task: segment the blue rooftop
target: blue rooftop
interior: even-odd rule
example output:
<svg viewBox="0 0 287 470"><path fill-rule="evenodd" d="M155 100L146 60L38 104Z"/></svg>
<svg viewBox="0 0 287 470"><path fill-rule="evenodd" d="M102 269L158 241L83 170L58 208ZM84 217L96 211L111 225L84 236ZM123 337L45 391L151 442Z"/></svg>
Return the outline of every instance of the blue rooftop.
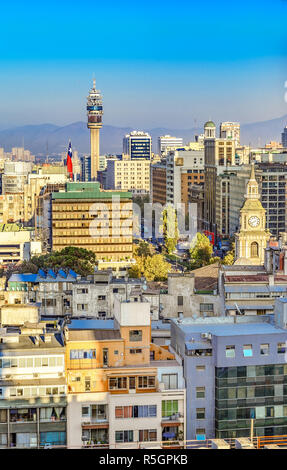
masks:
<svg viewBox="0 0 287 470"><path fill-rule="evenodd" d="M84 329L114 329L114 320L108 320L88 319L83 319L79 320L73 319L70 324L67 325L69 329L77 329L75 330Z"/></svg>
<svg viewBox="0 0 287 470"><path fill-rule="evenodd" d="M37 278L37 274L27 273L25 274L12 274L8 282L23 282L21 283L30 282L35 282L36 278Z"/></svg>
<svg viewBox="0 0 287 470"><path fill-rule="evenodd" d="M199 324L192 323L187 324L181 323L177 326L187 335L195 333L210 333L215 336L221 337L226 336L256 335L271 334L276 334L283 333L287 334L287 330L274 326L268 322L256 323L222 323L224 322L215 324L209 323L197 323Z"/></svg>

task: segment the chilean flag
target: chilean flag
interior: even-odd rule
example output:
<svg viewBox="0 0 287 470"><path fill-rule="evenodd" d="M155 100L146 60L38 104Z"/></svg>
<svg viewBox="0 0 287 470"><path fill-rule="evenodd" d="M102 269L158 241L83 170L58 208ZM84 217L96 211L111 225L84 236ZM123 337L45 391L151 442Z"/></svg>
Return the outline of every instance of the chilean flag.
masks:
<svg viewBox="0 0 287 470"><path fill-rule="evenodd" d="M69 141L68 151L67 156L66 165L67 163L67 170L69 174L71 179L73 179L73 171L72 156L72 152L71 141Z"/></svg>

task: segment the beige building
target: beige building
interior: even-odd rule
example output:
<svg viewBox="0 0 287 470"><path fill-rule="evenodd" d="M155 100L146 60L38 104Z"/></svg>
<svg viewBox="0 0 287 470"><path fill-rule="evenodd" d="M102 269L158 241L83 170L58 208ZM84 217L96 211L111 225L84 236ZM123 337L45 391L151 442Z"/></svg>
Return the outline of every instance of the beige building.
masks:
<svg viewBox="0 0 287 470"><path fill-rule="evenodd" d="M122 191L114 192L101 190L98 183L67 183L65 191L51 193L51 222L52 250L59 251L68 246L81 247L95 252L97 259L102 262L101 266L102 270L111 267L115 268L130 264L132 257L132 240L133 226L131 193Z"/></svg>
<svg viewBox="0 0 287 470"><path fill-rule="evenodd" d="M106 189L113 190L121 190L130 191L134 194L146 194L150 192L150 160L144 159L138 159L123 158L121 159L107 159L106 175Z"/></svg>
<svg viewBox="0 0 287 470"><path fill-rule="evenodd" d="M47 185L52 185L65 184L67 180L67 171L65 166L52 166L52 165L35 168L33 174L31 164L26 162L8 162L5 166L2 178L2 194L0 197L0 220L2 223L21 222L31 225L35 223L34 217L37 204L37 199L43 187Z"/></svg>
<svg viewBox="0 0 287 470"><path fill-rule="evenodd" d="M218 175L229 167L235 165L235 141L233 140L218 138L215 137L215 124L211 122L205 124L205 149L204 153L205 159L205 191L204 212L206 227L206 229L215 232L217 223L216 214L216 181Z"/></svg>
<svg viewBox="0 0 287 470"><path fill-rule="evenodd" d="M151 343L150 306L148 302L121 302L116 297L114 315L115 319L113 324L93 321L92 329L83 329L72 323L66 334L66 373L68 385L67 434L67 443L69 448L91 447L100 448L162 448L169 445L169 440L181 441L185 439L185 395L182 365L174 353L165 348ZM89 321L85 321L88 328Z"/></svg>
<svg viewBox="0 0 287 470"><path fill-rule="evenodd" d="M260 196L258 188L258 184L255 178L255 174L254 163L252 166L250 179L247 185L246 200L240 212L240 228L239 232L235 234L236 249L235 254L236 259L235 264L254 265L264 265L264 251L271 234L266 228L266 212L260 201Z"/></svg>
<svg viewBox="0 0 287 470"><path fill-rule="evenodd" d="M21 260L26 259L30 259L31 255L41 252L41 243L34 240L34 232L31 230L26 230L19 226L15 224L0 224L0 264L5 265L11 263L16 263Z"/></svg>

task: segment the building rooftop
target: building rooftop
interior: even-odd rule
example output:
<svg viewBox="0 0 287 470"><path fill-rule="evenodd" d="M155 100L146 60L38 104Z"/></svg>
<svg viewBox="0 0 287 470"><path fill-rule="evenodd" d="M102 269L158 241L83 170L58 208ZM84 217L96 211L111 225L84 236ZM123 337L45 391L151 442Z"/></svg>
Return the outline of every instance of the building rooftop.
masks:
<svg viewBox="0 0 287 470"><path fill-rule="evenodd" d="M270 278L267 274L257 274L253 275L225 275L225 282L239 282L246 283L248 282L253 283L260 282L264 282L268 283ZM278 274L274 276L274 282L287 282L287 275L279 274Z"/></svg>
<svg viewBox="0 0 287 470"><path fill-rule="evenodd" d="M68 341L92 341L96 340L97 341L108 340L122 340L121 335L119 330L107 329L92 329L86 330L82 329L76 330L76 329L69 330L69 332Z"/></svg>
<svg viewBox="0 0 287 470"><path fill-rule="evenodd" d="M284 333L287 335L287 331L281 328L275 326L266 321L258 322L234 322L238 319L233 317L211 318L203 319L201 321L197 321L191 318L183 318L179 324L178 320L173 320L186 335L197 333L210 333L215 336L230 336L253 335L275 334Z"/></svg>
<svg viewBox="0 0 287 470"><path fill-rule="evenodd" d="M219 267L219 263L215 263L210 265L199 268L192 271L193 274L195 279L194 281L194 285L196 290L213 290L217 289L218 285Z"/></svg>
<svg viewBox="0 0 287 470"><path fill-rule="evenodd" d="M72 318L71 323L67 324L67 326L70 331L73 330L97 330L95 329L113 330L114 328L114 320L110 320L88 319L73 319Z"/></svg>
<svg viewBox="0 0 287 470"><path fill-rule="evenodd" d="M66 183L66 191L52 192L52 199L109 199L114 196L118 196L121 198L125 198L132 199L132 192L118 191L100 190L100 183L96 182L82 182L80 183Z"/></svg>

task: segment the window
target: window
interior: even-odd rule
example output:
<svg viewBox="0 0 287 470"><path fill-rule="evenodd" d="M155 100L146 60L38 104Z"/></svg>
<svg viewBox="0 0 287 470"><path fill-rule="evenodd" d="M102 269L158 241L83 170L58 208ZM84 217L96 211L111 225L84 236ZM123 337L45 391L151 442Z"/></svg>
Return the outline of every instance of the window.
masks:
<svg viewBox="0 0 287 470"><path fill-rule="evenodd" d="M196 440L205 440L206 438L206 432L205 428L197 428L196 431Z"/></svg>
<svg viewBox="0 0 287 470"><path fill-rule="evenodd" d="M79 359L96 359L96 350L94 349L90 349L92 350L70 350L70 360Z"/></svg>
<svg viewBox="0 0 287 470"><path fill-rule="evenodd" d="M200 312L213 312L214 310L214 305L209 303L200 303Z"/></svg>
<svg viewBox="0 0 287 470"><path fill-rule="evenodd" d="M205 387L196 387L196 398L205 398Z"/></svg>
<svg viewBox="0 0 287 470"><path fill-rule="evenodd" d="M205 365L200 365L196 366L196 371L199 372L205 371Z"/></svg>
<svg viewBox="0 0 287 470"><path fill-rule="evenodd" d="M88 304L77 304L77 310L79 311L83 311L88 309Z"/></svg>
<svg viewBox="0 0 287 470"><path fill-rule="evenodd" d="M269 353L269 344L261 344L260 347L260 354L263 355L268 355Z"/></svg>
<svg viewBox="0 0 287 470"><path fill-rule="evenodd" d="M109 378L109 389L111 390L122 389L126 389L127 387L127 378L125 377L116 377L114 378Z"/></svg>
<svg viewBox="0 0 287 470"><path fill-rule="evenodd" d="M284 342L280 342L282 343L278 343L277 346L277 352L280 354L285 354L286 352L286 343Z"/></svg>
<svg viewBox="0 0 287 470"><path fill-rule="evenodd" d="M129 377L129 389L135 389L136 387L136 377Z"/></svg>
<svg viewBox="0 0 287 470"><path fill-rule="evenodd" d="M248 344L250 345L243 345L243 353L244 357L251 357L253 356L252 345Z"/></svg>
<svg viewBox="0 0 287 470"><path fill-rule="evenodd" d="M169 417L175 415L177 412L178 414L178 401L176 400L165 400L163 401L162 402L162 417Z"/></svg>
<svg viewBox="0 0 287 470"><path fill-rule="evenodd" d="M130 354L138 354L142 353L142 349L138 349L134 348L132 349L130 349Z"/></svg>
<svg viewBox="0 0 287 470"><path fill-rule="evenodd" d="M196 419L205 419L205 408L197 408L196 411Z"/></svg>
<svg viewBox="0 0 287 470"><path fill-rule="evenodd" d="M90 413L88 412L90 411L89 406L82 406L82 417L88 417Z"/></svg>
<svg viewBox="0 0 287 470"><path fill-rule="evenodd" d="M138 388L154 388L155 386L155 376L142 376L138 377Z"/></svg>
<svg viewBox="0 0 287 470"><path fill-rule="evenodd" d="M157 439L157 433L156 429L151 429L153 430L139 430L139 441L144 442L156 441Z"/></svg>
<svg viewBox="0 0 287 470"><path fill-rule="evenodd" d="M235 346L233 345L228 345L225 350L226 352L226 357L229 358L234 358L235 356Z"/></svg>
<svg viewBox="0 0 287 470"><path fill-rule="evenodd" d="M137 405L133 406L116 406L115 409L115 418L121 419L126 418L133 418L152 417L156 417L157 415L157 406L155 405Z"/></svg>
<svg viewBox="0 0 287 470"><path fill-rule="evenodd" d="M91 389L91 378L89 377L85 377L85 392L89 392Z"/></svg>
<svg viewBox="0 0 287 470"><path fill-rule="evenodd" d="M259 246L257 242L253 242L252 244L251 242L251 257L258 257L259 255Z"/></svg>
<svg viewBox="0 0 287 470"><path fill-rule="evenodd" d="M116 431L115 434L115 442L133 442L133 431Z"/></svg>
<svg viewBox="0 0 287 470"><path fill-rule="evenodd" d="M162 374L161 378L161 382L163 382L166 390L171 389L177 389L178 387L178 374Z"/></svg>
<svg viewBox="0 0 287 470"><path fill-rule="evenodd" d="M178 296L177 298L178 302L178 306L183 306L183 296Z"/></svg>
<svg viewBox="0 0 287 470"><path fill-rule="evenodd" d="M142 341L142 330L130 330L129 335L129 341L134 342L138 341Z"/></svg>

